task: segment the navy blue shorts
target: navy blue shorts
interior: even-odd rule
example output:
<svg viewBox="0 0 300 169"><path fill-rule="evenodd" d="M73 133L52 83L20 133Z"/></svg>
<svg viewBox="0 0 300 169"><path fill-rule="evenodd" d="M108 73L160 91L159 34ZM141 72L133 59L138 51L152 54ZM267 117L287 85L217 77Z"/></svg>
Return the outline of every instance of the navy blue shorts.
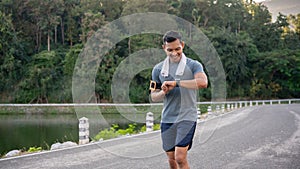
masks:
<svg viewBox="0 0 300 169"><path fill-rule="evenodd" d="M184 147L189 146L188 151L192 146L192 144L195 131L196 127L196 122L192 121L180 121L182 122L174 123L161 123L161 135L163 147L164 151L168 152L173 151L175 151L175 147Z"/></svg>

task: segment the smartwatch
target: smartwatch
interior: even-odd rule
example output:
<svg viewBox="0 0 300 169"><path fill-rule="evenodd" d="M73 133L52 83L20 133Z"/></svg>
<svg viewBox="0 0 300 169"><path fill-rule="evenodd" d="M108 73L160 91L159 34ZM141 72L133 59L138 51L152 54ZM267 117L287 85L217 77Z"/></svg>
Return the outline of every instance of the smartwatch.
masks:
<svg viewBox="0 0 300 169"><path fill-rule="evenodd" d="M179 79L175 79L176 83L176 87L180 87L180 80Z"/></svg>

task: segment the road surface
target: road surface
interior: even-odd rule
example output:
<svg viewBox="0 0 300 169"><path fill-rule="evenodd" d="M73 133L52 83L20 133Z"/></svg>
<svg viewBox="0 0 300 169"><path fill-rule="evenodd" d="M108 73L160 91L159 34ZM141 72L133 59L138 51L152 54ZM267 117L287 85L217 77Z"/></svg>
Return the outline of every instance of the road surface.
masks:
<svg viewBox="0 0 300 169"><path fill-rule="evenodd" d="M188 158L192 169L230 169L234 168L243 169L300 169L300 104L294 104L292 105L269 105L248 107L239 109L223 115L219 115L199 123L197 127L193 148L189 151ZM168 168L167 158L161 148L160 132L153 132L153 133L115 139L67 149L63 150L52 151L12 158L0 159L0 169L164 169Z"/></svg>

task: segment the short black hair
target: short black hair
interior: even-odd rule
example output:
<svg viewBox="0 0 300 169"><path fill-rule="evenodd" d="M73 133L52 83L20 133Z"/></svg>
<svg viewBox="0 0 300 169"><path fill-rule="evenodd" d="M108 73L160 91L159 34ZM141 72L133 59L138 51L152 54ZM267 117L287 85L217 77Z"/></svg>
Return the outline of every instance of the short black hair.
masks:
<svg viewBox="0 0 300 169"><path fill-rule="evenodd" d="M182 41L182 37L180 33L175 31L168 31L168 33L167 31L163 37L163 43L169 42L168 43L176 41L177 39L181 42Z"/></svg>

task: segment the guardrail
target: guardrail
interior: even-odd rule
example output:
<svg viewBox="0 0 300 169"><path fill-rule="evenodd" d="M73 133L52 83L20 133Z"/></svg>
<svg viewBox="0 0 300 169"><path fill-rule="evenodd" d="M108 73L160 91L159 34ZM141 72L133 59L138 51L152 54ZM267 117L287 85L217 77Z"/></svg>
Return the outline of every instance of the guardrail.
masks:
<svg viewBox="0 0 300 169"><path fill-rule="evenodd" d="M300 104L300 99L279 99L275 100L259 100L237 101L221 101L201 102L197 102L198 110L198 114L203 114L213 112L221 112L230 111L234 109L250 106L268 105L277 104L296 104L296 103ZM144 107L160 106L156 108L158 108L164 104L162 103L146 103L142 104L122 103L69 103L51 103L47 104L0 104L0 110L2 106L3 107L9 108L9 107L18 109L18 107L26 108L25 111L26 109L31 107L33 108L37 107L41 108L54 107L64 107L68 109L73 107L77 107L81 108L86 107L104 107L102 108L108 107L112 108L133 107L141 107L146 106ZM161 109L157 109L155 114L160 113ZM103 113L103 109L102 112L103 114L105 111L105 109ZM143 112L146 113L148 112Z"/></svg>
<svg viewBox="0 0 300 169"><path fill-rule="evenodd" d="M256 103L257 105L261 104L259 105L266 104L274 104L272 103L277 104L275 103L280 104L286 103L287 104L300 103L300 99L278 99L276 100L257 100L241 101L225 101L221 102L223 101L217 102L219 101L213 102L198 102L198 104L223 104L242 103L251 105L249 104L253 103Z"/></svg>
<svg viewBox="0 0 300 169"><path fill-rule="evenodd" d="M209 105L207 108L207 112L221 111L224 112L226 108L226 110L230 110L244 107L251 106L267 105L280 104L300 104L300 99L280 99L276 100L259 100L241 101L234 101L208 102L198 102L197 105Z"/></svg>
<svg viewBox="0 0 300 169"><path fill-rule="evenodd" d="M142 103L144 104L136 103L138 104L130 103L52 103L32 104L27 104L9 103L7 104L0 104L0 107L41 107L45 106L50 107L54 107L58 106L63 107L71 107L100 106L116 106L120 107L125 106L142 106L163 105L163 103ZM278 104L289 104L300 103L300 99L280 99L278 100L260 100L240 101L224 101L204 102L197 102L197 105L210 105L235 104L241 104L245 106L249 105L253 105Z"/></svg>

